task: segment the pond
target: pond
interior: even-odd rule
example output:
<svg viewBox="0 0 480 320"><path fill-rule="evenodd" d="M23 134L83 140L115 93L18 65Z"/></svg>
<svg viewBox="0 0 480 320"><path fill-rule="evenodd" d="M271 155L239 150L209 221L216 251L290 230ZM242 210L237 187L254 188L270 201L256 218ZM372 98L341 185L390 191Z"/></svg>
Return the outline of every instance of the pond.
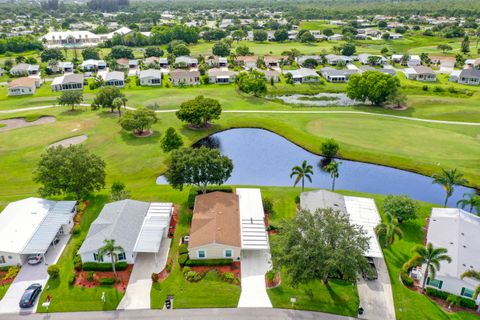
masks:
<svg viewBox="0 0 480 320"><path fill-rule="evenodd" d="M346 93L317 93L319 94L311 95L298 94L277 96L274 97L286 103L291 104L297 105L316 106L349 106L361 104L361 102L358 102L347 97Z"/></svg>
<svg viewBox="0 0 480 320"><path fill-rule="evenodd" d="M200 141L197 145L206 145L210 147L219 148L223 154L231 158L234 164L234 169L230 178L225 184L238 185L281 186L293 186L293 179L289 178L292 166L299 165L305 160L314 167L313 183L306 181L305 187L322 188L330 189L331 185L331 179L329 175L321 170L319 164L323 158L309 152L277 134L261 129L245 129L232 129L214 134ZM341 163L339 172L340 176L336 181L336 189L350 190L378 194L405 194L415 199L439 204L443 204L444 198L444 190L440 185L432 184L432 178L418 174L385 166L346 160L339 160ZM471 192L475 190L458 185L449 201L449 205L454 206L462 197L464 193ZM161 175L157 180L157 184L167 184L166 179Z"/></svg>

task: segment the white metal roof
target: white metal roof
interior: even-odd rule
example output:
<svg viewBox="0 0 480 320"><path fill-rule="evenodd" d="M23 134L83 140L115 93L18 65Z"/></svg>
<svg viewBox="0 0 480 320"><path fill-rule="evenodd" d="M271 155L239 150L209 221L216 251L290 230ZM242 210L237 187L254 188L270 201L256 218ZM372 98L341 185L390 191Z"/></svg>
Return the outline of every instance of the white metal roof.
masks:
<svg viewBox="0 0 480 320"><path fill-rule="evenodd" d="M44 253L56 235L63 221L67 221L72 216L68 215L75 205L75 201L62 201L58 202L31 197L29 198L10 203L3 211L0 215L0 251L4 252L21 254L36 253Z"/></svg>
<svg viewBox="0 0 480 320"><path fill-rule="evenodd" d="M171 216L173 212L173 207L172 203L151 203L143 222L142 226L136 241L133 252L144 252L157 253L160 249L162 238L166 228L169 228Z"/></svg>
<svg viewBox="0 0 480 320"><path fill-rule="evenodd" d="M350 221L353 224L360 225L370 238L368 251L365 256L377 258L383 258L382 250L381 249L374 230L377 225L382 222L377 208L373 199L368 198L345 196L344 198L345 204Z"/></svg>
<svg viewBox="0 0 480 320"><path fill-rule="evenodd" d="M253 250L262 250L269 249L268 236L265 228L264 217L264 211L260 189L238 188L237 187L236 192L239 197L240 216L241 228L241 237L242 249Z"/></svg>

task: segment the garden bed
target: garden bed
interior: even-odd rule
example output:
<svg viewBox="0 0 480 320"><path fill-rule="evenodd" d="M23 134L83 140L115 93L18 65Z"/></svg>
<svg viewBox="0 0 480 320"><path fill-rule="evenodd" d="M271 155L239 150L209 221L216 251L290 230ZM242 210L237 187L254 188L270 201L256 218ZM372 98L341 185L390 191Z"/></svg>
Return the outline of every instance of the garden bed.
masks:
<svg viewBox="0 0 480 320"><path fill-rule="evenodd" d="M81 271L76 273L76 277L74 285L77 286L87 288L91 288L100 287L100 278L113 278L114 276L113 271L104 272L96 271L92 273L94 273L94 277L93 281L89 281L88 278L89 271ZM127 269L123 271L117 271L117 282L113 285L117 290L121 292L125 292L130 278L133 267L133 265L128 265Z"/></svg>
<svg viewBox="0 0 480 320"><path fill-rule="evenodd" d="M238 262L234 262L230 265L216 266L193 266L192 265L191 270L199 273L212 271L216 271L222 274L225 273L232 273L236 278L240 278L241 274L241 263L237 261Z"/></svg>

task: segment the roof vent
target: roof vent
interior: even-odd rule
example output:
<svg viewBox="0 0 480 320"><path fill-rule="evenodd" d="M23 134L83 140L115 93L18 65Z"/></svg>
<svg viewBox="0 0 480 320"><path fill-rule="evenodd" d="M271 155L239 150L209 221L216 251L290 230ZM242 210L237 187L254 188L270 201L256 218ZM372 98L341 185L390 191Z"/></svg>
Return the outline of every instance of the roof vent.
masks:
<svg viewBox="0 0 480 320"><path fill-rule="evenodd" d="M462 264L462 266L466 267L466 264Z"/></svg>
<svg viewBox="0 0 480 320"><path fill-rule="evenodd" d="M451 242L449 243L452 245L455 243Z"/></svg>
<svg viewBox="0 0 480 320"><path fill-rule="evenodd" d="M465 244L464 246L463 244L463 248L466 248Z"/></svg>

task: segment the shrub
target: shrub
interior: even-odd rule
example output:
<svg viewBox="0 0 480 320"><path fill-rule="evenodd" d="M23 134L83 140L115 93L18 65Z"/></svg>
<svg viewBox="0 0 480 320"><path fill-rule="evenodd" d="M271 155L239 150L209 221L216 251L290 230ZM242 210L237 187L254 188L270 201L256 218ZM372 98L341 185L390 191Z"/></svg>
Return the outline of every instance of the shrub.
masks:
<svg viewBox="0 0 480 320"><path fill-rule="evenodd" d="M178 250L180 255L188 253L188 248L187 244L183 244L181 245L180 245Z"/></svg>
<svg viewBox="0 0 480 320"><path fill-rule="evenodd" d="M190 272L191 270L191 268L187 266L185 266L182 271L184 274Z"/></svg>
<svg viewBox="0 0 480 320"><path fill-rule="evenodd" d="M58 278L60 273L60 268L55 264L48 266L47 272L50 277L54 279Z"/></svg>
<svg viewBox="0 0 480 320"><path fill-rule="evenodd" d="M204 276L200 273L194 271L190 271L186 273L184 273L185 277L186 280L190 282L196 282L200 281L203 277Z"/></svg>
<svg viewBox="0 0 480 320"><path fill-rule="evenodd" d="M414 283L414 280L403 270L401 271L400 272L400 277L403 284L408 287L413 287Z"/></svg>
<svg viewBox="0 0 480 320"><path fill-rule="evenodd" d="M440 290L434 289L436 288L427 287L426 290L427 295L434 296L432 297L437 297L441 299L446 300L449 294L449 293Z"/></svg>
<svg viewBox="0 0 480 320"><path fill-rule="evenodd" d="M221 275L222 280L229 283L237 283L238 280L237 279L233 274L234 273L228 272L226 272Z"/></svg>
<svg viewBox="0 0 480 320"><path fill-rule="evenodd" d="M159 274L154 272L154 273L151 274L151 279L153 283L154 283L158 282L159 278Z"/></svg>
<svg viewBox="0 0 480 320"><path fill-rule="evenodd" d="M72 286L72 284L73 286L76 280L76 275L77 274L73 273L69 276L68 280L68 284Z"/></svg>
<svg viewBox="0 0 480 320"><path fill-rule="evenodd" d="M80 225L76 224L77 225L74 225L71 231L72 235L76 235L80 234L81 230L81 229Z"/></svg>
<svg viewBox="0 0 480 320"><path fill-rule="evenodd" d="M270 225L267 226L266 230L269 231L273 231L278 230L278 227L275 226L270 224Z"/></svg>
<svg viewBox="0 0 480 320"><path fill-rule="evenodd" d="M5 268L7 268L7 273L4 275L3 280L7 280L15 278L18 273L19 273L20 269L18 266L10 266Z"/></svg>
<svg viewBox="0 0 480 320"><path fill-rule="evenodd" d="M84 263L83 264L83 270L86 271L94 271L105 272L112 271L112 267L111 263L104 263L90 262L86 262ZM125 262L118 262L114 265L117 271L122 271L127 269L129 265Z"/></svg>
<svg viewBox="0 0 480 320"><path fill-rule="evenodd" d="M295 204L298 204L296 205L300 204L300 196L298 195L296 196L295 196L294 200Z"/></svg>
<svg viewBox="0 0 480 320"><path fill-rule="evenodd" d="M217 266L230 265L233 263L233 259L200 259L198 260L189 260L184 264L187 266L191 266L189 267L196 266Z"/></svg>
<svg viewBox="0 0 480 320"><path fill-rule="evenodd" d="M429 87L427 85L423 85L422 88L423 91L429 91Z"/></svg>
<svg viewBox="0 0 480 320"><path fill-rule="evenodd" d="M266 277L267 281L272 282L275 278L276 272L273 270L271 270L266 273Z"/></svg>
<svg viewBox="0 0 480 320"><path fill-rule="evenodd" d="M470 299L468 298L461 297L460 296L459 305L463 307L472 309L476 309L477 305L475 301L475 300Z"/></svg>
<svg viewBox="0 0 480 320"><path fill-rule="evenodd" d="M263 204L264 212L268 213L272 213L273 211L273 203L271 199L266 197L265 196L262 200Z"/></svg>
<svg viewBox="0 0 480 320"><path fill-rule="evenodd" d="M87 272L87 278L86 276L87 281L91 282L94 281L95 275L96 274L92 271L88 271L90 272Z"/></svg>
<svg viewBox="0 0 480 320"><path fill-rule="evenodd" d="M100 278L99 281L100 285L113 285L115 283L115 279L114 278L106 277L104 278Z"/></svg>
<svg viewBox="0 0 480 320"><path fill-rule="evenodd" d="M76 242L74 245L72 252L72 259L76 259L75 258L78 254L78 250L79 250L82 244L81 242Z"/></svg>
<svg viewBox="0 0 480 320"><path fill-rule="evenodd" d="M0 272L7 272L9 270L10 266L2 266L4 267L0 267Z"/></svg>
<svg viewBox="0 0 480 320"><path fill-rule="evenodd" d="M82 269L83 263L82 265L81 257L78 255L76 255L73 261L74 265L74 269L77 271L81 271Z"/></svg>
<svg viewBox="0 0 480 320"><path fill-rule="evenodd" d="M435 86L432 91L434 92L441 93L439 92L443 92L446 90L441 87L437 86Z"/></svg>
<svg viewBox="0 0 480 320"><path fill-rule="evenodd" d="M189 261L189 257L188 254L181 254L180 256L179 254L178 261L179 265L183 267L184 266L186 265L187 261Z"/></svg>
<svg viewBox="0 0 480 320"><path fill-rule="evenodd" d="M170 258L168 258L165 269L168 273L170 273L172 268L172 259Z"/></svg>

